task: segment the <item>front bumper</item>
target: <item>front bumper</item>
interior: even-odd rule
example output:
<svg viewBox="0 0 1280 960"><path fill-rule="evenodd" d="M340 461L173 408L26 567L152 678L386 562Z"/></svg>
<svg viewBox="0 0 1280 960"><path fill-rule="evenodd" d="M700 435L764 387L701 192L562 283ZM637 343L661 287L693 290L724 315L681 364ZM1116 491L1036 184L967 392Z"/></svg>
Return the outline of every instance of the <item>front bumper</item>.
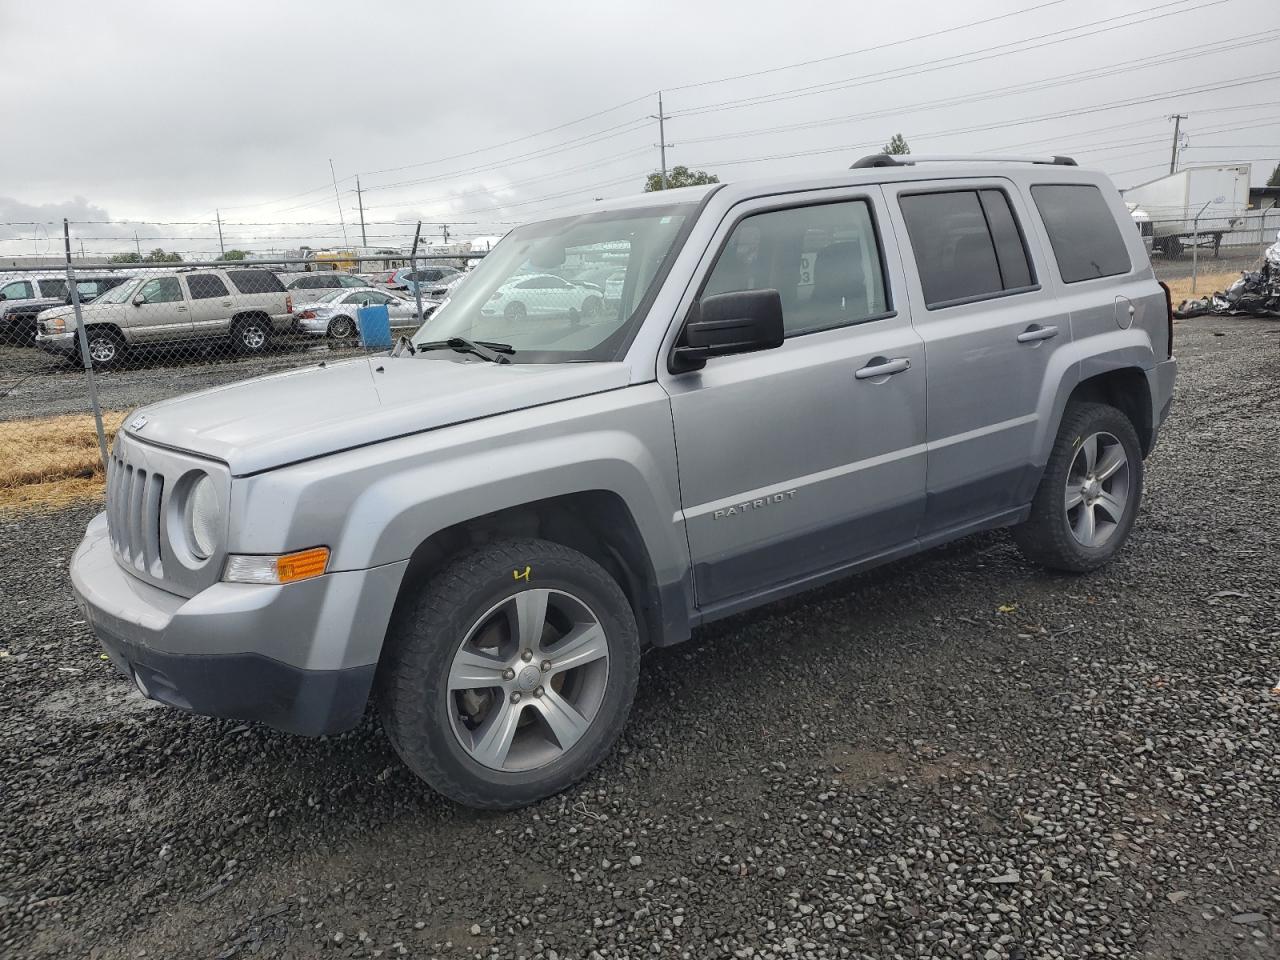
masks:
<svg viewBox="0 0 1280 960"><path fill-rule="evenodd" d="M35 341L38 347L47 352L62 356L70 355L76 353L76 340L77 334L75 330L57 334L37 334Z"/></svg>
<svg viewBox="0 0 1280 960"><path fill-rule="evenodd" d="M371 689L382 640L407 561L359 571L338 572L284 586L217 583L189 599L152 586L130 575L117 563L108 537L105 513L91 523L71 562L72 591L112 663L148 698L197 714L260 722L291 733L314 736L349 730L361 720Z"/></svg>

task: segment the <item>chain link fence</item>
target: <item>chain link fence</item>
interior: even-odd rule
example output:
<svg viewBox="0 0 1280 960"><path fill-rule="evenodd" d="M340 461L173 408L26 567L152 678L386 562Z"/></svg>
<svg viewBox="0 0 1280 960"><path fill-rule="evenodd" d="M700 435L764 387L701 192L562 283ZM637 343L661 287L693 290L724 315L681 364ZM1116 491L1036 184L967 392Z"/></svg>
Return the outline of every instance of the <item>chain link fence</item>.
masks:
<svg viewBox="0 0 1280 960"><path fill-rule="evenodd" d="M27 485L67 481L100 482L100 466L113 433L129 410L174 396L302 366L389 350L399 335L411 335L461 281L484 252L440 254L385 252L367 257L347 250L311 256L182 262L117 262L80 257L0 264L0 499ZM68 226L64 249L73 250L74 230Z"/></svg>

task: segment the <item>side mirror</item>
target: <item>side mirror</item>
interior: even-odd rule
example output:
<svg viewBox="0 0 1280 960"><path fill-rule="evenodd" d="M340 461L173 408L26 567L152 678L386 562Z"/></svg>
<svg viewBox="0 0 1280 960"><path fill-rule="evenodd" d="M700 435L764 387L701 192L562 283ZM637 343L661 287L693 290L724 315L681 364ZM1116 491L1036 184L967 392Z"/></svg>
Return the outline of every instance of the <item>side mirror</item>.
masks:
<svg viewBox="0 0 1280 960"><path fill-rule="evenodd" d="M732 292L708 296L695 303L686 322L678 345L673 351L669 364L671 373L681 373L703 368L709 358L777 348L784 342L783 315L780 294L775 288Z"/></svg>
<svg viewBox="0 0 1280 960"><path fill-rule="evenodd" d="M142 294L137 294L132 300L132 304L136 307L140 307L145 301Z"/></svg>

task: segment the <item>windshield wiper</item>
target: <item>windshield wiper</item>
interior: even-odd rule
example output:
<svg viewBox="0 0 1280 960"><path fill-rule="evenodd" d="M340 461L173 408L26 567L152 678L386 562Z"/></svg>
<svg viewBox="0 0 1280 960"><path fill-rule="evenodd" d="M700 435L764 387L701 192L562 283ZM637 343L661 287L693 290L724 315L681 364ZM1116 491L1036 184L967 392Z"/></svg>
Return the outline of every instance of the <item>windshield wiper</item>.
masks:
<svg viewBox="0 0 1280 960"><path fill-rule="evenodd" d="M411 340L404 335L400 335L392 349L391 354L392 357L398 357L401 353L406 351L411 355L415 354L416 350Z"/></svg>
<svg viewBox="0 0 1280 960"><path fill-rule="evenodd" d="M461 353L469 353L491 362L503 364L512 362L507 354L515 353L515 349L509 344L484 341L473 341L460 337L453 337L446 340L429 342L416 345L416 352L443 349L452 349Z"/></svg>

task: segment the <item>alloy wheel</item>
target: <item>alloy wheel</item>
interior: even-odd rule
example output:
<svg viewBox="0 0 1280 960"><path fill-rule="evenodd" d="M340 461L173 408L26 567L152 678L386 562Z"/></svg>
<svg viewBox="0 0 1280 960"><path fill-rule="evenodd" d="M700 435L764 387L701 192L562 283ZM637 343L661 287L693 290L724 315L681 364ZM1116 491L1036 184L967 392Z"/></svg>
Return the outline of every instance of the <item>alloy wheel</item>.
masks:
<svg viewBox="0 0 1280 960"><path fill-rule="evenodd" d="M1119 528L1129 500L1130 474L1128 455L1121 441L1109 432L1098 432L1087 437L1076 451L1068 471L1064 500L1064 507L1072 536L1083 546L1093 548L1104 546Z"/></svg>
<svg viewBox="0 0 1280 960"><path fill-rule="evenodd" d="M510 772L538 769L555 761L574 746L590 728L603 702L609 671L609 646L603 625L583 600L563 590L529 589L514 594L485 612L472 626L453 655L447 685L451 728L460 745L473 760L488 768Z"/></svg>

